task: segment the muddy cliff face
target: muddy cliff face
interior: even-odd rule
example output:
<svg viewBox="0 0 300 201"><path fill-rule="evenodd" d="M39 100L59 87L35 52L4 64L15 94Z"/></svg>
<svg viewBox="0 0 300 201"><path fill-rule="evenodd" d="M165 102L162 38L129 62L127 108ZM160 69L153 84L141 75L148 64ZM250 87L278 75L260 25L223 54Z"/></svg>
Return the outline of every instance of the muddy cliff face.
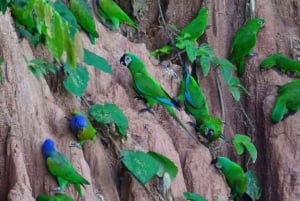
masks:
<svg viewBox="0 0 300 201"><path fill-rule="evenodd" d="M12 201L21 200L32 201L41 192L49 193L50 189L57 186L55 179L47 171L40 147L46 138L51 138L56 141L58 149L70 158L79 172L92 183L85 187L85 200L101 200L101 195L107 201L124 201L159 200L158 191L158 182L153 181L146 186L152 193L147 192L122 166L118 157L118 152L112 142L104 143L98 138L96 142L87 142L82 149L69 147L70 143L76 140L70 131L65 117L76 109L86 109L82 103L63 89L61 79L51 76L37 80L28 69L22 55L30 59L48 55L47 51L42 48L35 49L29 45L28 41L19 39L15 31L14 22L8 11L5 15L0 14L0 57L4 59L3 74L4 79L0 87L0 199ZM254 166L239 158L228 144L219 141L213 148L213 154L223 154L239 160L247 168L256 170L263 184L263 195L261 200L283 201L281 200L295 201L300 199L300 171L298 167L300 163L299 112L275 125L270 122L270 115L276 95L276 86L287 82L291 79L274 71L261 72L258 66L263 58L278 51L294 57L299 57L299 39L300 5L298 1L266 1L256 2L254 14L266 19L266 26L259 34L257 45L254 50L259 55L248 60L246 73L243 80L251 96L244 96L240 105L233 100L224 83L222 83L226 125L224 134L230 140L235 133L246 133L252 136L258 149L258 160ZM144 107L144 102L134 99L131 76L127 68L118 63L124 52L135 52L144 60L149 70L173 97L177 94L180 80L173 79L159 66L157 61L150 58L149 51L144 43L133 43L119 33L109 31L97 21L97 28L100 35L96 45L91 45L87 37L82 34L84 46L107 59L113 69L113 74L109 75L89 67L90 81L86 96L97 103L112 102L121 107L129 120L129 140L122 142L116 139L117 146L122 149L145 150L154 150L171 158L179 168L179 172L171 187L171 192L175 200L183 200L183 192L188 191L200 193L209 200L228 200L229 190L223 177L211 164L212 154L206 147L197 145L166 112L162 107L156 107L154 116L148 113L138 114L138 110ZM208 6L210 13L210 26L206 33L205 37L220 57L226 57L234 33L245 21L250 14L246 1L200 1L192 0L184 1L171 0L161 2L166 21L180 28L194 17L201 6ZM148 48L158 47L168 42L168 37L163 34L163 29L157 25L158 13L153 13L157 7L157 1L145 1L149 9L134 4L131 11L145 17L137 19L142 31L139 40L145 42ZM207 79L200 79L213 114L221 118L221 111L215 79L212 73ZM179 117L186 123L191 118L182 110ZM73 187L68 187L66 192L77 198L77 194ZM180 73L180 67L173 66Z"/></svg>

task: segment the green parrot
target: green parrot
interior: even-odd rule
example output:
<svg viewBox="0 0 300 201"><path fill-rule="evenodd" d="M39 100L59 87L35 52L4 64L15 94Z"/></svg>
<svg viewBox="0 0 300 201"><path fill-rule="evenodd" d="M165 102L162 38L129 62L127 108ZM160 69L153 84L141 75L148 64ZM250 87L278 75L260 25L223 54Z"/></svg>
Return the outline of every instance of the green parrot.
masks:
<svg viewBox="0 0 300 201"><path fill-rule="evenodd" d="M141 59L137 55L133 53L125 53L120 59L120 63L128 67L132 75L135 89L138 94L145 99L149 106L139 111L141 112L146 111L151 111L155 104L159 104L163 106L170 114L181 126L191 137L197 141L196 137L191 133L179 118L176 113L175 108L179 109L180 107L177 101L171 98L169 94L165 91L158 81L149 73L145 65Z"/></svg>
<svg viewBox="0 0 300 201"><path fill-rule="evenodd" d="M181 82L180 93L177 99L184 102L185 107L186 111L194 117L196 121L195 127L200 133L204 137L208 140L208 145L222 136L222 132L223 124L222 120L214 116L210 115L209 109L207 103L205 95L203 91L194 78L190 73L188 67L186 63L184 63L184 72L185 70L184 76Z"/></svg>
<svg viewBox="0 0 300 201"><path fill-rule="evenodd" d="M74 146L81 147L84 143L87 140L91 140L95 142L97 131L90 122L86 116L79 111L76 111L72 113L72 117L69 121L69 122L71 129L76 135L79 140L79 143L74 144Z"/></svg>
<svg viewBox="0 0 300 201"><path fill-rule="evenodd" d="M93 15L92 9L87 0L70 0L70 2L69 6L71 11L75 17L78 23L89 35L90 40L92 44L95 44L95 40L99 37L98 33L96 29L95 21Z"/></svg>
<svg viewBox="0 0 300 201"><path fill-rule="evenodd" d="M216 168L220 169L223 174L225 177L226 181L229 186L231 190L231 195L234 200L238 200L239 198L243 196L244 193L246 193L247 187L247 178L245 173L242 167L237 163L232 161L226 157L218 157L212 161L212 164L215 164Z"/></svg>
<svg viewBox="0 0 300 201"><path fill-rule="evenodd" d="M36 201L74 201L74 199L68 195L63 193L56 193L55 195L51 196L52 195L42 194L43 193L39 194L37 198L36 197Z"/></svg>
<svg viewBox="0 0 300 201"><path fill-rule="evenodd" d="M55 142L54 141L50 139L46 139L44 143L43 144L42 149L43 153L46 158L46 161L47 167L50 173L54 176L55 176L58 182L59 185L60 186L52 190L59 191L61 191L65 189L66 185L70 184L74 184L75 187L81 198L85 197L84 196L83 191L82 193L81 185L87 184L88 186L89 182L78 173L73 165L67 157L61 153L56 150Z"/></svg>
<svg viewBox="0 0 300 201"><path fill-rule="evenodd" d="M96 12L101 20L102 23L111 29L116 30L118 30L120 25L121 24L126 22L127 23L133 27L137 29L138 28L136 24L113 0L93 0L93 5Z"/></svg>
<svg viewBox="0 0 300 201"><path fill-rule="evenodd" d="M179 34L179 37L185 38L195 42L202 36L208 25L209 19L209 12L207 7L204 7L199 10L198 14L188 25L183 28Z"/></svg>
<svg viewBox="0 0 300 201"><path fill-rule="evenodd" d="M299 79L288 83L278 88L278 95L275 102L275 105L272 112L271 116L272 122L277 123L284 119L287 115L294 113L298 110L300 109L300 98L299 100L300 92L300 81Z"/></svg>
<svg viewBox="0 0 300 201"><path fill-rule="evenodd" d="M263 28L265 24L265 20L261 18L254 18L249 20L246 24L239 29L235 35L230 49L230 54L229 59L232 63L236 65L237 69L237 73L240 77L244 74L245 70L245 58L246 56L250 56L254 53L252 51L256 43L257 37L258 32Z"/></svg>
<svg viewBox="0 0 300 201"><path fill-rule="evenodd" d="M263 69L269 69L275 67L276 67L281 71L284 73L288 72L292 72L296 73L297 76L300 76L300 62L296 61L297 60L292 59L287 56L280 53L276 53L266 58L261 62L260 67Z"/></svg>

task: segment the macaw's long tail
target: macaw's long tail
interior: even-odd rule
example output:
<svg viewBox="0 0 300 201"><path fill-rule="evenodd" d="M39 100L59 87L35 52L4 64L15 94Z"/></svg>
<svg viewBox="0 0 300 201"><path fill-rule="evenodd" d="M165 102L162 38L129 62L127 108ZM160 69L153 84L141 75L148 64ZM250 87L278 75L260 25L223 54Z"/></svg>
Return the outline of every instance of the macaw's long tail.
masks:
<svg viewBox="0 0 300 201"><path fill-rule="evenodd" d="M195 134L192 134L182 121L181 121L177 115L175 110L173 108L169 107L167 109L172 117L179 123L181 127L185 130L187 134L197 142L198 142L197 138L193 135Z"/></svg>
<svg viewBox="0 0 300 201"><path fill-rule="evenodd" d="M288 112L288 110L284 101L279 97L277 99L271 115L271 118L274 123L277 123L283 119L284 117Z"/></svg>

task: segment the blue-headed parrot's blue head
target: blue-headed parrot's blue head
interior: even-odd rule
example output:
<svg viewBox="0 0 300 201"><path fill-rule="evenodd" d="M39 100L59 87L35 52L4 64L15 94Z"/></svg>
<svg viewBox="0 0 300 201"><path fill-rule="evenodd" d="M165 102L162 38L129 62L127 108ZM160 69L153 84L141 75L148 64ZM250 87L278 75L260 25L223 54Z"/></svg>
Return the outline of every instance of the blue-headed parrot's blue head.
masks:
<svg viewBox="0 0 300 201"><path fill-rule="evenodd" d="M46 139L44 143L43 144L42 149L43 153L46 157L47 159L50 156L52 152L56 151L56 149L55 142L51 139Z"/></svg>
<svg viewBox="0 0 300 201"><path fill-rule="evenodd" d="M100 4L100 0L95 0L96 5L99 6Z"/></svg>
<svg viewBox="0 0 300 201"><path fill-rule="evenodd" d="M88 123L86 117L84 115L80 114L77 114L75 115L71 118L69 124L70 122L70 126L73 132L77 133L78 131L83 130L86 126L87 128Z"/></svg>

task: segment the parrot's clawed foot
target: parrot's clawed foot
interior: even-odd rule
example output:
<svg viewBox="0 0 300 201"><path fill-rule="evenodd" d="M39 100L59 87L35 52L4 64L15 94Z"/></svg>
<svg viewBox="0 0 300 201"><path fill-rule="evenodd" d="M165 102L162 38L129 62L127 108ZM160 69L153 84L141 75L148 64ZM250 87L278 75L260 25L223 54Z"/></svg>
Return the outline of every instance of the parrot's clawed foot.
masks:
<svg viewBox="0 0 300 201"><path fill-rule="evenodd" d="M137 96L134 97L134 99L141 100L145 103L147 102L146 99L142 96L137 95Z"/></svg>
<svg viewBox="0 0 300 201"><path fill-rule="evenodd" d="M64 190L59 186L57 187L51 188L50 191L57 192L62 192Z"/></svg>
<svg viewBox="0 0 300 201"><path fill-rule="evenodd" d="M75 147L81 149L82 149L82 147L80 143L76 142L72 142L69 146L70 147Z"/></svg>
<svg viewBox="0 0 300 201"><path fill-rule="evenodd" d="M148 107L144 108L138 111L140 112L138 112L139 114L147 111L148 112L154 115L155 115L153 111L152 112L152 108Z"/></svg>
<svg viewBox="0 0 300 201"><path fill-rule="evenodd" d="M227 143L230 143L230 140L228 139L223 135L222 134L220 138Z"/></svg>
<svg viewBox="0 0 300 201"><path fill-rule="evenodd" d="M253 57L258 56L258 53L257 52L253 52L248 55L248 56L252 58Z"/></svg>
<svg viewBox="0 0 300 201"><path fill-rule="evenodd" d="M287 76L291 78L295 78L297 75L295 72L289 71L287 72Z"/></svg>
<svg viewBox="0 0 300 201"><path fill-rule="evenodd" d="M186 123L188 124L195 129L196 132L199 132L199 129L197 123L189 121L189 122Z"/></svg>

